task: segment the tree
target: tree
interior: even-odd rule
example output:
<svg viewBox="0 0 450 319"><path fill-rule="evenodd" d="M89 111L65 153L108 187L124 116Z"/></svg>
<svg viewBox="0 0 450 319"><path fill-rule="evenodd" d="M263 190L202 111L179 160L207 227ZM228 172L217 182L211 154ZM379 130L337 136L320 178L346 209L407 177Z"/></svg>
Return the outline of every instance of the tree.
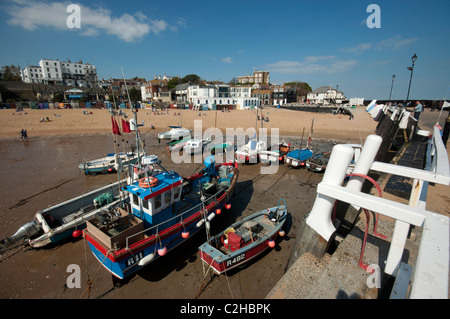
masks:
<svg viewBox="0 0 450 319"><path fill-rule="evenodd" d="M173 78L167 82L168 88L170 90L176 87L177 85L182 83L180 78L179 77L175 77Z"/></svg>
<svg viewBox="0 0 450 319"><path fill-rule="evenodd" d="M60 92L58 92L54 94L53 97L52 101L55 102L60 102L58 103L64 102L64 95Z"/></svg>
<svg viewBox="0 0 450 319"><path fill-rule="evenodd" d="M198 75L194 74L188 74L190 75L186 75L182 80L181 78L181 83L186 83L201 84L201 79Z"/></svg>
<svg viewBox="0 0 450 319"><path fill-rule="evenodd" d="M141 91L136 89L137 88L133 87L129 90L130 100L134 102L139 101L143 100L142 99L141 95Z"/></svg>
<svg viewBox="0 0 450 319"><path fill-rule="evenodd" d="M296 81L292 81L294 82L290 82L283 84L286 86L288 86L295 87L297 92L297 96L305 96L308 94L306 93L312 92L312 88L310 87L308 83L304 82Z"/></svg>

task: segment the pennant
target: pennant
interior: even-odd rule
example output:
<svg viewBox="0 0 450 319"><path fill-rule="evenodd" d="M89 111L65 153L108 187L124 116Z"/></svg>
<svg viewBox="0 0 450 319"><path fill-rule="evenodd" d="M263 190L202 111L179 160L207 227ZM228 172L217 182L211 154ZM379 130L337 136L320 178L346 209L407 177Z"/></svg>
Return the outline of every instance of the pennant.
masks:
<svg viewBox="0 0 450 319"><path fill-rule="evenodd" d="M131 133L130 125L129 121L127 121L122 118L122 125L123 133Z"/></svg>
<svg viewBox="0 0 450 319"><path fill-rule="evenodd" d="M121 135L118 125L113 116L111 116L112 122L112 128L113 134L117 135Z"/></svg>

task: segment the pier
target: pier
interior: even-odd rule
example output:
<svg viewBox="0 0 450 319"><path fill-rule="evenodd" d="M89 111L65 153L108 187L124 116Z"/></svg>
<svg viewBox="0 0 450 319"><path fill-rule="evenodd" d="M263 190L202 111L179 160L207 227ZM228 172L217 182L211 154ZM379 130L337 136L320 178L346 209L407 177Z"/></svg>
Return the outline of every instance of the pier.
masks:
<svg viewBox="0 0 450 319"><path fill-rule="evenodd" d="M350 146L342 144L334 147L326 173L317 188L317 196L313 207L302 223L287 271L283 277L266 297L270 299L284 298L289 299L315 298L336 299L354 298L363 299L390 298L395 299L448 299L449 281L449 217L426 210L428 183L450 185L449 159L438 127L434 127L433 135L426 143L424 168L410 167L415 158L408 157L407 147L418 150L412 141L422 142L417 125L409 114L396 113L384 108L384 119L393 123L384 138L378 135L371 135L366 140L360 157L353 171L354 174L366 175L371 173L380 174L384 187L393 176L412 180L408 204L384 198L372 189L370 194L361 191L363 180L358 176L352 176L346 186L341 186L354 152ZM396 164L388 163L375 160L381 148L386 155L392 145L392 138L396 136L399 127L412 138L400 149ZM344 212L332 212L335 201L347 203L352 207ZM340 224L353 224L347 234L342 235ZM407 124L401 124L396 115L406 116ZM363 209L369 210L373 213L361 214ZM383 144L390 145L383 150ZM385 124L380 121L379 128Z"/></svg>

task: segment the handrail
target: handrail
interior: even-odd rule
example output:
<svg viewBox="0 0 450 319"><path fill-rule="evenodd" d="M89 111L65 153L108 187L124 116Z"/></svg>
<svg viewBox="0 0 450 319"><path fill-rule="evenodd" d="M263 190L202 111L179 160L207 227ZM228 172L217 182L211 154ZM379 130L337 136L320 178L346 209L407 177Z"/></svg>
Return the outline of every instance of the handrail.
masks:
<svg viewBox="0 0 450 319"><path fill-rule="evenodd" d="M341 175L347 169L352 151L350 147L342 144L334 146L326 173L317 187L317 197L312 209L306 219L307 224L326 240L330 239L330 233L334 228L330 221L332 202L339 200L388 216L395 219L395 226L384 272L389 275L396 276L403 252L407 236L411 224L423 228L418 255L415 267L410 298L448 298L449 268L449 223L450 219L446 216L438 214L425 210L425 204L428 182L450 185L450 173L447 152L443 144L439 129L435 127L433 137L429 144L427 152L427 170L423 170L376 162L369 163L370 169L397 175L414 178L414 186L412 190L409 206L372 195L366 194L347 186L340 186L342 182ZM368 139L362 151L368 153L378 150L378 146L368 143ZM327 170L331 167L333 168L333 172Z"/></svg>

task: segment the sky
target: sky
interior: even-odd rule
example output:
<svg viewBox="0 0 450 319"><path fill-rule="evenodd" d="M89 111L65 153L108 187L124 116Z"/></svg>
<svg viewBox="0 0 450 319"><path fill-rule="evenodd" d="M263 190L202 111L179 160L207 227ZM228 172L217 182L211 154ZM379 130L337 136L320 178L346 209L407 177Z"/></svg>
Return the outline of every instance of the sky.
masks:
<svg viewBox="0 0 450 319"><path fill-rule="evenodd" d="M411 73L407 68L412 65L411 56L417 55L411 84L410 99L443 99L449 94L450 78L450 0L419 0L348 0L342 1L284 0L272 1L260 0L198 1L112 0L104 1L14 0L0 0L0 65L18 65L23 68L29 65L38 65L40 59L82 61L96 66L99 79L122 78L122 68L126 78L143 77L150 81L156 75L181 76L195 74L208 81L217 80L227 82L239 76L251 74L256 70L270 72L271 82L277 84L294 81L306 82L314 89L320 86L332 86L344 92L346 98L363 97L367 99L389 99L393 75L395 75L391 99L406 100ZM70 4L80 9L78 18Z"/></svg>

